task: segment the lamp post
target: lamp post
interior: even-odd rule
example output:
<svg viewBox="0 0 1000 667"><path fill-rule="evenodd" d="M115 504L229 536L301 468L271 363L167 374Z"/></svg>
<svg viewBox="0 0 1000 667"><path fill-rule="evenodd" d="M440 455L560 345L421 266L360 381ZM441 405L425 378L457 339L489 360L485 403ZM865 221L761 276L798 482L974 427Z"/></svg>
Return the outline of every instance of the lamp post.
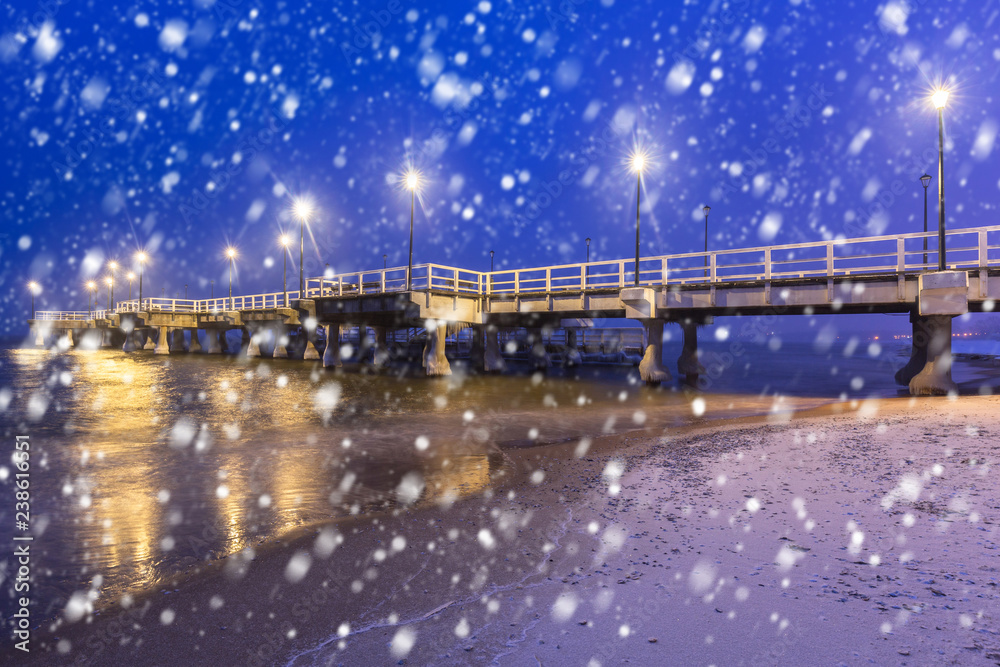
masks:
<svg viewBox="0 0 1000 667"><path fill-rule="evenodd" d="M288 250L291 240L287 234L282 234L279 241L283 249L283 281L284 303L284 307L289 307L288 293L287 288L287 262Z"/></svg>
<svg viewBox="0 0 1000 667"><path fill-rule="evenodd" d="M383 269L385 270L387 267L387 254L383 254Z"/></svg>
<svg viewBox="0 0 1000 667"><path fill-rule="evenodd" d="M939 218L938 225L939 255L938 268L940 272L946 270L945 214L944 171L944 139L943 110L948 101L949 91L939 88L932 96L932 102L938 111L939 139L939 167L938 171L939 199Z"/></svg>
<svg viewBox="0 0 1000 667"><path fill-rule="evenodd" d="M185 300L187 300L188 296L188 284L185 284Z"/></svg>
<svg viewBox="0 0 1000 667"><path fill-rule="evenodd" d="M107 310L111 311L112 306L113 280L112 276L108 276L104 279L108 287L107 300Z"/></svg>
<svg viewBox="0 0 1000 667"><path fill-rule="evenodd" d="M413 239L415 203L415 194L420 185L420 175L418 171L411 169L405 173L405 187L410 190L411 194L410 220L409 233L409 244L408 263L406 279L406 288L409 292L412 286Z"/></svg>
<svg viewBox="0 0 1000 667"><path fill-rule="evenodd" d="M31 303L31 319L34 320L35 318L35 298L36 292L39 288L39 284L35 281L31 281L27 285L30 293Z"/></svg>
<svg viewBox="0 0 1000 667"><path fill-rule="evenodd" d="M143 280L144 266L147 260L146 252L140 251L136 253L135 258L139 265L139 303L138 310L141 311L142 305Z"/></svg>
<svg viewBox="0 0 1000 667"><path fill-rule="evenodd" d="M490 250L490 258L491 262L490 267L491 274L494 270L494 258L495 252L494 250Z"/></svg>
<svg viewBox="0 0 1000 667"><path fill-rule="evenodd" d="M932 177L926 173L920 177L920 178L924 191L924 203L923 230L925 235L923 239L923 265L922 269L926 269L927 259L927 248L928 246L926 234L928 230L928 187Z"/></svg>
<svg viewBox="0 0 1000 667"><path fill-rule="evenodd" d="M234 304L232 292L232 288L234 267L234 261L237 254L235 247L228 247L226 251L226 256L229 260L230 269L229 272L229 307L231 311L234 310Z"/></svg>
<svg viewBox="0 0 1000 667"><path fill-rule="evenodd" d="M114 284L118 267L118 262L113 260L109 262L110 276L110 280L109 284L110 288L110 304L114 304ZM109 306L109 310L110 310L112 306Z"/></svg>
<svg viewBox="0 0 1000 667"><path fill-rule="evenodd" d="M214 299L214 279L213 279L211 280L210 281L210 298Z"/></svg>
<svg viewBox="0 0 1000 667"><path fill-rule="evenodd" d="M294 215L300 220L300 245L299 298L304 300L305 296L304 267L304 228L314 211L314 208L311 201L306 198L298 198L294 201L293 208Z"/></svg>
<svg viewBox="0 0 1000 667"><path fill-rule="evenodd" d="M708 218L711 207L706 204L703 208L705 225L704 223L704 243L705 253L704 264L706 268L705 272L705 276L708 277L709 273L707 268L709 264L708 249Z"/></svg>
<svg viewBox="0 0 1000 667"><path fill-rule="evenodd" d="M631 160L631 168L636 173L637 181L636 231L634 283L637 287L640 283L639 265L640 257L640 215L641 193L641 181L642 171L645 165L645 156L640 150L633 153Z"/></svg>
<svg viewBox="0 0 1000 667"><path fill-rule="evenodd" d="M132 288L135 277L135 272L129 271L126 276L129 284L129 292L128 301L131 302L132 298Z"/></svg>
<svg viewBox="0 0 1000 667"><path fill-rule="evenodd" d="M590 251L591 239L592 238L588 237L585 239L586 249L586 260L588 264L590 261Z"/></svg>
<svg viewBox="0 0 1000 667"><path fill-rule="evenodd" d="M88 319L91 319L93 315L93 305L92 307L93 297L97 288L95 281L88 281L86 284L86 288L88 292Z"/></svg>

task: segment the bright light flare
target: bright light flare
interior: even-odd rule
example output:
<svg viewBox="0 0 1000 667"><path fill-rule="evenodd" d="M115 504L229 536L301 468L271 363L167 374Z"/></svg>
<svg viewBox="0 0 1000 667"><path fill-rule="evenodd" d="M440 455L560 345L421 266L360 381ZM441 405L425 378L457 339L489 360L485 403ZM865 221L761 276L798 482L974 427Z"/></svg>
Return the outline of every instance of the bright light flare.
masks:
<svg viewBox="0 0 1000 667"><path fill-rule="evenodd" d="M135 258L142 266L148 261L148 257L146 253L142 251L136 253Z"/></svg>
<svg viewBox="0 0 1000 667"><path fill-rule="evenodd" d="M40 289L40 284L35 281L30 281L27 285L29 289L32 293L37 293Z"/></svg>
<svg viewBox="0 0 1000 667"><path fill-rule="evenodd" d="M422 180L420 171L409 167L402 175L402 182L405 188L413 192L414 192L420 189Z"/></svg>
<svg viewBox="0 0 1000 667"><path fill-rule="evenodd" d="M108 265L110 269L113 273L115 270L116 272L119 267L117 261L111 260Z"/></svg>
<svg viewBox="0 0 1000 667"><path fill-rule="evenodd" d="M236 248L232 247L228 247L225 252L227 258L231 260L236 258L237 254Z"/></svg>
<svg viewBox="0 0 1000 667"><path fill-rule="evenodd" d="M91 291L97 290L96 289L96 283L93 281L88 281L86 284L87 289Z"/></svg>
<svg viewBox="0 0 1000 667"><path fill-rule="evenodd" d="M283 247L287 249L291 244L291 240L290 235L284 234L279 237L279 242Z"/></svg>
<svg viewBox="0 0 1000 667"><path fill-rule="evenodd" d="M294 199L292 206L293 213L300 221L307 222L314 212L314 205L308 198L302 197Z"/></svg>
<svg viewBox="0 0 1000 667"><path fill-rule="evenodd" d="M134 272L129 271L126 276L129 281L130 281L134 280L135 276Z"/></svg>
<svg viewBox="0 0 1000 667"><path fill-rule="evenodd" d="M950 93L944 89L936 89L931 96L931 101L936 109L941 109L945 107L948 101Z"/></svg>
<svg viewBox="0 0 1000 667"><path fill-rule="evenodd" d="M629 161L631 170L635 173L641 173L649 164L649 159L647 154L641 149L636 149L630 156Z"/></svg>
<svg viewBox="0 0 1000 667"><path fill-rule="evenodd" d="M113 279L111 276L107 276L105 279L105 283L109 286L111 286L113 283Z"/></svg>

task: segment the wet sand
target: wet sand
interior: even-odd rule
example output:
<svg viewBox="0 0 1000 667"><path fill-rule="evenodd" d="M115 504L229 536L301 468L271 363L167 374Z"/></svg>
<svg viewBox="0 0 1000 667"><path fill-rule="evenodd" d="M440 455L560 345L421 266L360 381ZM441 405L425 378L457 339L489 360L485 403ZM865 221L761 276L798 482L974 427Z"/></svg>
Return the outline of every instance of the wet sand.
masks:
<svg viewBox="0 0 1000 667"><path fill-rule="evenodd" d="M957 399L896 399L838 404L796 414L732 420L670 430L667 436L638 433L597 437L584 452L579 442L506 450L508 462L487 495L340 523L334 528L304 530L274 544L237 554L134 601L129 609L110 609L72 624L41 628L33 638L32 662L82 664L481 664L1000 664L1000 533L1000 488L996 474L1000 448L1000 398L967 396Z"/></svg>

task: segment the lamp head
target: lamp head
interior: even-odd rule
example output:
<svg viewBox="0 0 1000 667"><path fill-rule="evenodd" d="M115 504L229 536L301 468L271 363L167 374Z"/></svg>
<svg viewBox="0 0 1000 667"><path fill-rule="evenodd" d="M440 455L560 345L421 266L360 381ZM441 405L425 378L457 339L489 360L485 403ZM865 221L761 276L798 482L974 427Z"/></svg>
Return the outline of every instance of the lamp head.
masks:
<svg viewBox="0 0 1000 667"><path fill-rule="evenodd" d="M283 247L288 248L291 242L291 238L286 234L282 234L279 238L279 242Z"/></svg>
<svg viewBox="0 0 1000 667"><path fill-rule="evenodd" d="M226 250L226 257L230 259L230 260L234 259L237 255L237 250L233 247L228 247Z"/></svg>
<svg viewBox="0 0 1000 667"><path fill-rule="evenodd" d="M35 281L30 281L27 286L32 293L36 293L39 289L40 288L39 284Z"/></svg>
<svg viewBox="0 0 1000 667"><path fill-rule="evenodd" d="M308 198L300 197L294 200L292 208L294 214L300 221L307 222L315 210L312 203Z"/></svg>
<svg viewBox="0 0 1000 667"><path fill-rule="evenodd" d="M641 173L646 165L647 160L645 154L640 151L635 151L631 157L631 170L636 173Z"/></svg>
<svg viewBox="0 0 1000 667"><path fill-rule="evenodd" d="M587 244L588 248L591 243L591 238L589 237L588 236L585 240L586 246Z"/></svg>
<svg viewBox="0 0 1000 667"><path fill-rule="evenodd" d="M116 271L118 268L118 262L113 260L109 262L109 267L112 272Z"/></svg>
<svg viewBox="0 0 1000 667"><path fill-rule="evenodd" d="M130 271L127 274L127 279L130 281L134 280L135 276L134 272Z"/></svg>
<svg viewBox="0 0 1000 667"><path fill-rule="evenodd" d="M936 109L943 109L947 104L949 96L949 92L944 89L937 89L932 95L932 103Z"/></svg>
<svg viewBox="0 0 1000 667"><path fill-rule="evenodd" d="M143 265L147 262L148 258L147 254L142 251L138 251L135 256L136 260L142 265Z"/></svg>
<svg viewBox="0 0 1000 667"><path fill-rule="evenodd" d="M420 176L419 172L413 169L408 169L404 176L405 187L411 191L416 191L420 185Z"/></svg>
<svg viewBox="0 0 1000 667"><path fill-rule="evenodd" d="M105 279L106 284L110 287L113 283L113 279L111 276L107 276Z"/></svg>
<svg viewBox="0 0 1000 667"><path fill-rule="evenodd" d="M703 208L703 212L704 212L707 216L711 209L711 207L707 205L706 204Z"/></svg>
<svg viewBox="0 0 1000 667"><path fill-rule="evenodd" d="M927 188L932 178L930 175L925 173L925 174L920 177L920 180L922 184L925 189Z"/></svg>
<svg viewBox="0 0 1000 667"><path fill-rule="evenodd" d="M86 286L89 291L93 291L96 290L96 283L93 281L87 281Z"/></svg>

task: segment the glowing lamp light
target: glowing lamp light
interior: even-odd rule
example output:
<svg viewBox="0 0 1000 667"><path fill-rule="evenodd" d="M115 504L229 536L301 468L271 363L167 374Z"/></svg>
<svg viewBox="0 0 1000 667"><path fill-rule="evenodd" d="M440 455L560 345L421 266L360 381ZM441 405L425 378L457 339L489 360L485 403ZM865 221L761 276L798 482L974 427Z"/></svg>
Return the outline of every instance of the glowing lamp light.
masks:
<svg viewBox="0 0 1000 667"><path fill-rule="evenodd" d="M942 89L937 89L932 95L932 103L936 109L941 109L945 107L949 98L949 91Z"/></svg>
<svg viewBox="0 0 1000 667"><path fill-rule="evenodd" d="M287 234L279 236L279 242L283 247L288 248L291 242L291 238Z"/></svg>
<svg viewBox="0 0 1000 667"><path fill-rule="evenodd" d="M311 202L305 198L296 198L293 202L292 209L295 216L302 221L307 221L311 216L314 210Z"/></svg>
<svg viewBox="0 0 1000 667"><path fill-rule="evenodd" d="M135 276L134 272L130 272L132 271L128 272L126 278L130 281L134 280Z"/></svg>
<svg viewBox="0 0 1000 667"><path fill-rule="evenodd" d="M631 159L631 167L634 172L638 173L643 171L646 161L645 156L641 153L634 153Z"/></svg>
<svg viewBox="0 0 1000 667"><path fill-rule="evenodd" d="M141 264L145 264L147 262L148 258L146 253L142 251L138 251L135 256L136 260Z"/></svg>
<svg viewBox="0 0 1000 667"><path fill-rule="evenodd" d="M414 170L408 170L404 176L404 183L406 188L412 191L416 191L420 185L420 175L418 171Z"/></svg>
<svg viewBox="0 0 1000 667"><path fill-rule="evenodd" d="M29 290L34 293L38 291L40 287L38 283L34 281L29 281L28 286Z"/></svg>
<svg viewBox="0 0 1000 667"><path fill-rule="evenodd" d="M88 281L86 284L87 289L92 291L96 289L96 283L93 281Z"/></svg>
<svg viewBox="0 0 1000 667"><path fill-rule="evenodd" d="M108 286L110 286L113 284L113 280L112 277L109 276L105 278L105 281Z"/></svg>
<svg viewBox="0 0 1000 667"><path fill-rule="evenodd" d="M230 247L226 249L226 257L230 259L234 259L237 255L237 251L234 247Z"/></svg>

